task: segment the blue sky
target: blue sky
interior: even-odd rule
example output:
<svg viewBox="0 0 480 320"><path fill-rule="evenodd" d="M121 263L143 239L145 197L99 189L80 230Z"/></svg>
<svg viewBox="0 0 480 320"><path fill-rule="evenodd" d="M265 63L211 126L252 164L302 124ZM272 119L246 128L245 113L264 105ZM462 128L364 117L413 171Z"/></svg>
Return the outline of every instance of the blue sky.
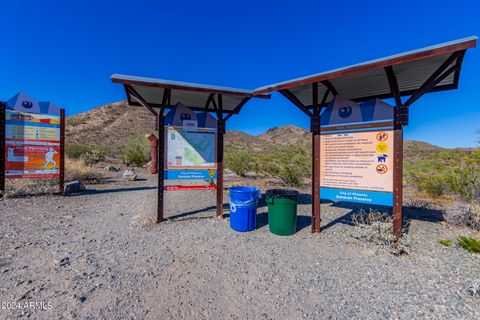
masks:
<svg viewBox="0 0 480 320"><path fill-rule="evenodd" d="M0 99L6 100L21 90L40 100L50 100L67 109L67 114L72 115L106 103L125 99L121 86L110 82L111 73L121 73L252 89L263 85L472 35L478 35L480 28L480 3L476 1L429 1L263 1L87 1L48 1L3 1L0 7L3 14L0 23L3 45L0 55ZM479 49L472 49L465 55L459 90L426 95L411 107L410 124L405 130L406 138L420 140L448 147L462 147L475 146L479 137L476 132L480 127L480 104L478 99ZM227 129L239 129L257 135L274 126L291 124L308 128L309 122L306 116L277 93L269 101L257 100L247 104L241 114L232 118L227 124Z"/></svg>

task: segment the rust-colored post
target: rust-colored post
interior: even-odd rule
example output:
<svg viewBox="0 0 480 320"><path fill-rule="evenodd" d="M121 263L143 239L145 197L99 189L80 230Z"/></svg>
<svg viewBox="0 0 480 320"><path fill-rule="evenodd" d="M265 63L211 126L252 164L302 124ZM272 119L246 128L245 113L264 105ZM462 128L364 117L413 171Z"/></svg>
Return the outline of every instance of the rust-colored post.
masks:
<svg viewBox="0 0 480 320"><path fill-rule="evenodd" d="M223 217L223 193L224 189L223 182L223 164L224 144L225 122L224 120L217 120L217 149L216 147L217 154L217 182L216 205L216 217Z"/></svg>
<svg viewBox="0 0 480 320"><path fill-rule="evenodd" d="M147 135L147 139L150 141L151 145L151 174L157 174L158 170L158 138L153 134L149 134L151 135ZM158 126L158 121L156 123Z"/></svg>
<svg viewBox="0 0 480 320"><path fill-rule="evenodd" d="M312 86L312 96L313 114L311 118L312 146L312 232L315 233L320 232L321 224L320 190L320 151L321 138L320 133L320 108L318 105L318 83L314 83Z"/></svg>
<svg viewBox="0 0 480 320"><path fill-rule="evenodd" d="M394 129L394 150L393 154L394 158L393 179L393 196L394 200L393 207L393 231L394 235L397 239L401 238L402 234L402 220L403 192L403 128L401 126Z"/></svg>
<svg viewBox="0 0 480 320"><path fill-rule="evenodd" d="M6 138L6 107L5 103L1 102L0 103L0 197L3 197L5 190L5 164L6 158L5 160L6 148L5 142Z"/></svg>
<svg viewBox="0 0 480 320"><path fill-rule="evenodd" d="M65 175L65 109L61 108L63 109L60 109L60 156L59 181L60 195L64 197Z"/></svg>
<svg viewBox="0 0 480 320"><path fill-rule="evenodd" d="M165 143L165 130L164 121L163 108L159 113L157 118L158 136L158 146L157 150L158 160L158 174L157 178L158 180L157 203L157 216L156 223L163 221L164 205L164 169L165 161L164 163Z"/></svg>
<svg viewBox="0 0 480 320"><path fill-rule="evenodd" d="M320 140L321 138L319 133L313 133L312 136L312 232L320 232L321 222L320 192Z"/></svg>

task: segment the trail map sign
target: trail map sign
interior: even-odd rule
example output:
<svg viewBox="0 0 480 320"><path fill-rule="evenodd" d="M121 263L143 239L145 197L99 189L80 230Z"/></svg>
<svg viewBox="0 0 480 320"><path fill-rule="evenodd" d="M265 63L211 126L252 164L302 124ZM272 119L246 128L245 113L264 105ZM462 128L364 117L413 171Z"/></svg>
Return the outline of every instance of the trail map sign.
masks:
<svg viewBox="0 0 480 320"><path fill-rule="evenodd" d="M337 96L322 114L320 163L321 161L320 188L321 198L331 200L391 206L393 202L393 107L380 100L373 100L361 105Z"/></svg>
<svg viewBox="0 0 480 320"><path fill-rule="evenodd" d="M196 181L196 183L186 186L182 185L166 186L165 190L212 190L216 189L215 180L217 176L216 148L217 142L216 120L206 112L202 113L197 113L181 104L177 104L165 117L166 129L165 135L166 155L164 179L168 180L189 181ZM205 184L197 184L202 181L208 182Z"/></svg>
<svg viewBox="0 0 480 320"><path fill-rule="evenodd" d="M168 127L167 134L167 148L168 152L167 157L167 169L173 169L196 168L209 168L216 169L215 152L216 131L212 130L200 129L193 131L186 131L185 129L176 127Z"/></svg>

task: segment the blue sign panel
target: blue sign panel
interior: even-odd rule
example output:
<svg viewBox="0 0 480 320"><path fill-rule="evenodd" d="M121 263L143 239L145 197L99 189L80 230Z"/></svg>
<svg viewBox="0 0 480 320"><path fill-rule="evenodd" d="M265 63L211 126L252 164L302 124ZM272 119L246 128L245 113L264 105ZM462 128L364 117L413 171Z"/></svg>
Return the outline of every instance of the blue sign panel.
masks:
<svg viewBox="0 0 480 320"><path fill-rule="evenodd" d="M320 190L321 198L324 199L336 201L354 202L357 203L378 205L389 206L393 205L393 192L382 192L372 191L356 190L329 188L322 187Z"/></svg>
<svg viewBox="0 0 480 320"><path fill-rule="evenodd" d="M217 174L216 170L196 169L192 169L188 170L164 170L164 179L167 180L209 180L217 178Z"/></svg>

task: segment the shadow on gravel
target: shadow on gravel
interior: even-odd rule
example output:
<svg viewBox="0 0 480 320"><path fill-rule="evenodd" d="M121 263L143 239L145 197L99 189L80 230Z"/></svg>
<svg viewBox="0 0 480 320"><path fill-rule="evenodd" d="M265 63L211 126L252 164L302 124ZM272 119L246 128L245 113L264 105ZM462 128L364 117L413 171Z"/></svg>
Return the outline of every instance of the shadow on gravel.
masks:
<svg viewBox="0 0 480 320"><path fill-rule="evenodd" d="M332 202L332 207L344 208L345 209L351 209L348 213L336 219L321 227L322 231L329 229L338 223L353 226L352 217L355 214L359 213L362 209L367 212L371 209L381 212L386 212L392 215L392 208L390 207L373 205L369 206L358 204L343 202ZM405 233L409 232L410 221L414 220L437 223L445 220L442 212L443 211L429 208L409 207L403 206L403 222Z"/></svg>
<svg viewBox="0 0 480 320"><path fill-rule="evenodd" d="M135 191L139 191L157 189L157 187L134 187L130 188L126 188L110 189L98 190L92 189L88 189L82 192L83 193L78 193L67 195L67 197L98 194L113 193L124 192Z"/></svg>
<svg viewBox="0 0 480 320"><path fill-rule="evenodd" d="M307 227L311 227L311 216L297 215L297 232ZM268 225L268 212L263 212L257 215L257 229L261 228ZM312 203L312 198L310 194L301 193L299 194L298 205L307 205ZM264 193L259 200L258 204L258 208L267 207L266 198Z"/></svg>

